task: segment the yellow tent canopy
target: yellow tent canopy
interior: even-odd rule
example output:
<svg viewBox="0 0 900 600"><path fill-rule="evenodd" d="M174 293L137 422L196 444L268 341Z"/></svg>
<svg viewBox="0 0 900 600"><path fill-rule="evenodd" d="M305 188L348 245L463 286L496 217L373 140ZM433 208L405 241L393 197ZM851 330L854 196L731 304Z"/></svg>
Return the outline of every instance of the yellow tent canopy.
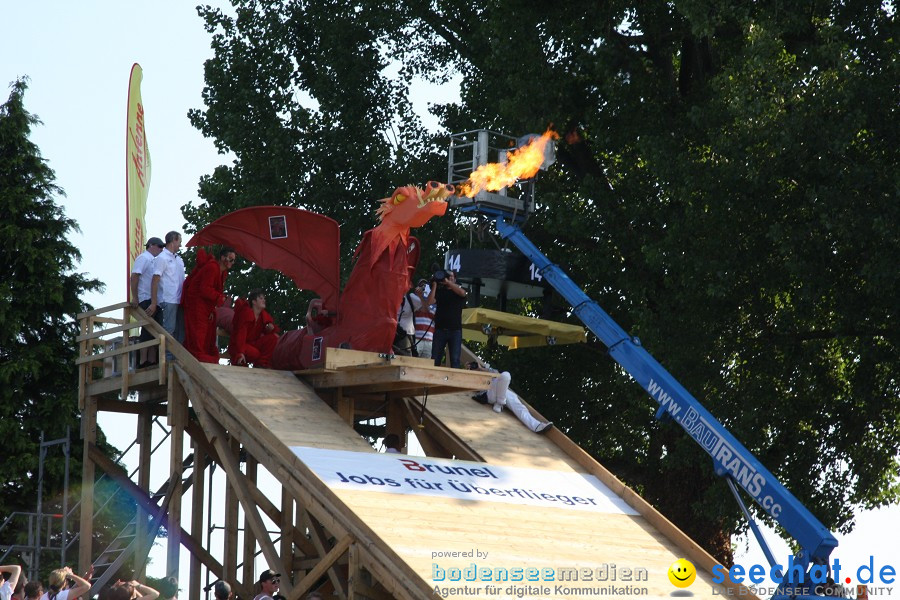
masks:
<svg viewBox="0 0 900 600"><path fill-rule="evenodd" d="M486 342L490 339L496 339L497 343L512 349L558 344L583 343L587 340L584 327L512 314L484 308L466 308L462 313L463 338L469 341Z"/></svg>

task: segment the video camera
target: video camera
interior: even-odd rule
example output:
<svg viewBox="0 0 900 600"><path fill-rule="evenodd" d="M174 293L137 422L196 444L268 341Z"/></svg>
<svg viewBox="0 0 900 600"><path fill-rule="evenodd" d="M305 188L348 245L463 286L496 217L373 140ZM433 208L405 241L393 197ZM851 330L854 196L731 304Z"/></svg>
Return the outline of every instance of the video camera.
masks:
<svg viewBox="0 0 900 600"><path fill-rule="evenodd" d="M445 281L448 276L448 271L441 269L437 263L432 263L432 269L433 273L432 280L437 283L441 283Z"/></svg>

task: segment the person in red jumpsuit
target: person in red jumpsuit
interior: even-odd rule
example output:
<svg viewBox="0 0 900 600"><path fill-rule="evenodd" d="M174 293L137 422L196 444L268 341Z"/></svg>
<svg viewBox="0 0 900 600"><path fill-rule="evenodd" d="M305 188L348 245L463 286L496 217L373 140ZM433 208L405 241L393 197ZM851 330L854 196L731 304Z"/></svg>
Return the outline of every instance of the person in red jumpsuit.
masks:
<svg viewBox="0 0 900 600"><path fill-rule="evenodd" d="M272 355L279 338L280 330L271 316L266 310L266 302L264 292L259 289L254 289L248 294L247 301L239 297L235 303L229 347L232 365L247 366L251 364L255 367L270 368Z"/></svg>
<svg viewBox="0 0 900 600"><path fill-rule="evenodd" d="M217 364L219 360L219 354L216 342L216 308L225 301L224 286L228 271L234 263L236 256L234 248L224 247L219 251L217 260L200 248L198 252L196 265L186 279L184 284L181 303L184 311L185 329L184 347L201 362Z"/></svg>

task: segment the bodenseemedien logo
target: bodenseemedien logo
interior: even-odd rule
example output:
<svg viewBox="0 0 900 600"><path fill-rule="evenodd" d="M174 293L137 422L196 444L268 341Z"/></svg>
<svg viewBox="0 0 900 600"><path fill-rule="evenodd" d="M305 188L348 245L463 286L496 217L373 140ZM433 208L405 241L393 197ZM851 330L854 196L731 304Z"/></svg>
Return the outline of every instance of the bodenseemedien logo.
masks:
<svg viewBox="0 0 900 600"><path fill-rule="evenodd" d="M519 567L490 566L473 562L466 566L443 566L432 562L433 595L444 598L455 596L491 596L525 598L589 596L624 596L632 598L649 595L649 588L638 583L649 581L649 570L643 567L628 567L610 563L604 563L596 567Z"/></svg>

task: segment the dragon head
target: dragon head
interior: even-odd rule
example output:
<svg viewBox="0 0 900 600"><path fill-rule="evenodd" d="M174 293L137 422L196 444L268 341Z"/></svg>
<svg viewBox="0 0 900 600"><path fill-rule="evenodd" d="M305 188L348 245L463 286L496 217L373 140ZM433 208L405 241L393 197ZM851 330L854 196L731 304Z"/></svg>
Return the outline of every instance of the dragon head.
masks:
<svg viewBox="0 0 900 600"><path fill-rule="evenodd" d="M376 210L381 223L379 227L401 228L405 229L423 226L432 216L443 216L447 208L446 198L455 192L454 186L429 180L424 189L411 185L397 188L390 197L381 200L381 206Z"/></svg>

